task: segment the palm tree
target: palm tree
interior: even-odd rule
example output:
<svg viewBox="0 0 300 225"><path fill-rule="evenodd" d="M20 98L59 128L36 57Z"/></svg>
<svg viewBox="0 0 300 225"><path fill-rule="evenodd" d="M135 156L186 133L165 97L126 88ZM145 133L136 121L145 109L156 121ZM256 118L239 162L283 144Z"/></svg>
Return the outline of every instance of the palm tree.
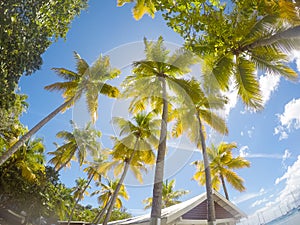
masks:
<svg viewBox="0 0 300 225"><path fill-rule="evenodd" d="M9 149L0 156L0 166L30 138L34 134L48 122L59 113L64 111L73 106L79 99L85 95L88 111L90 112L93 122L97 121L98 98L99 93L111 97L116 97L120 94L117 88L105 83L106 81L114 78L119 75L120 71L117 69L111 69L110 64L109 57L101 55L91 67L87 63L84 59L82 59L75 51L74 55L76 60L77 71L74 72L64 68L53 68L54 71L61 77L67 81L63 82L58 82L45 87L46 90L52 91L54 90L63 92L63 97L65 98L65 102L48 115L23 136Z"/></svg>
<svg viewBox="0 0 300 225"><path fill-rule="evenodd" d="M185 190L174 190L175 186L175 179L173 179L169 183L167 179L163 184L163 189L162 204L162 208L164 208L180 203L181 201L177 200L181 197L189 193L189 191ZM151 208L152 204L152 197L146 198L148 199L143 200L143 204L145 204L145 209Z"/></svg>
<svg viewBox="0 0 300 225"><path fill-rule="evenodd" d="M70 223L72 219L74 212L79 202L80 201L84 199L84 195L88 195L90 194L86 191L89 186L90 188L89 183L86 179L82 178L77 178L75 182L76 182L76 187L73 188L73 197L75 200L75 202L71 210L70 215L68 221L68 225L70 225Z"/></svg>
<svg viewBox="0 0 300 225"><path fill-rule="evenodd" d="M171 56L168 55L169 53L163 45L163 38L160 36L157 42L148 41L144 38L146 59L133 63L134 68L132 76L128 76L123 84L125 88L124 96L133 98L129 109L133 112L145 110L147 107L147 103L150 103L154 111L161 113L161 121L160 136L155 171L153 194L153 204L151 210L151 224L158 224L161 216L162 188L164 173L164 163L166 151L168 112L168 108L172 107L168 102L168 95L167 91L171 90L171 92L176 95L180 95L185 94L186 91L178 84L180 80L179 78L190 71L189 67L195 62L192 54L187 51L182 49L178 50Z"/></svg>
<svg viewBox="0 0 300 225"><path fill-rule="evenodd" d="M299 49L300 35L299 16L292 13L277 8L282 14L281 16L278 11L274 13L268 13L264 15L260 15L254 10L245 10L246 5L240 4L230 15L222 17L223 21L229 27L220 27L213 36L209 33L206 35L213 38L209 40L208 45L212 46L223 40L217 49L208 54L203 55L206 80L215 78L218 88L224 91L228 90L230 81L233 80L239 95L246 106L259 110L263 108L261 92L256 71L267 72L271 74L278 74L290 80L296 80L298 75L292 68L287 65L289 61L289 57L293 52L293 50ZM287 15L288 12L291 18L282 18L283 14ZM298 20L298 25L292 24L291 20L295 21ZM228 33L223 31L228 28ZM292 10L293 7L286 7ZM225 33L230 36L224 36ZM244 12L240 13L242 9Z"/></svg>
<svg viewBox="0 0 300 225"><path fill-rule="evenodd" d="M48 162L53 164L56 170L59 171L64 167L69 165L71 160L75 158L75 154L77 155L77 159L81 167L86 157L88 151L94 156L99 153L100 149L100 145L97 139L101 136L101 132L96 130L92 127L91 123L88 123L85 128L78 128L72 121L71 123L73 127L73 132L63 131L58 132L56 136L59 138L63 138L65 141L64 145L58 147L56 151L47 153L55 156Z"/></svg>
<svg viewBox="0 0 300 225"><path fill-rule="evenodd" d="M98 196L98 200L99 204L102 204L102 208L101 210L96 217L93 222L93 224L97 224L99 223L110 204L113 194L114 193L119 182L118 178L117 180L107 180L107 184L105 184L101 182L97 182L97 186L101 186L101 191L96 191L92 193L92 195L101 194ZM122 184L117 196L114 206L114 207L118 208L122 208L122 202L121 198L128 200L129 198L128 194L124 185Z"/></svg>
<svg viewBox="0 0 300 225"><path fill-rule="evenodd" d="M75 197L76 195L76 201L71 211L70 216L68 221L68 225L70 224L70 222L72 219L75 209L79 202L79 201L83 199L84 194L87 194L86 191L90 186L91 181L93 180L97 181L101 181L101 178L103 174L100 172L104 159L100 157L101 158L97 158L92 162L88 162L86 163L90 165L83 170L87 173L87 179L88 179L85 183L84 180L80 179L77 181L76 181L78 189L75 195L75 191L74 194ZM83 184L86 183L85 185Z"/></svg>
<svg viewBox="0 0 300 225"><path fill-rule="evenodd" d="M114 118L113 122L119 126L120 130L120 136L123 137L121 140L114 138L115 144L112 153L113 162L109 164L112 166L118 164L115 168L114 172L116 177L123 171L120 179L115 191L113 195L103 224L106 225L110 218L113 208L115 202L119 191L123 183L129 169L131 169L138 180L142 183L142 176L140 171L144 169L146 164L153 165L155 161L155 156L152 150L153 147L157 147L158 143L157 137L159 132L158 128L160 123L159 119L154 121L152 112L148 113L139 113L133 117L133 122L126 120L122 118Z"/></svg>
<svg viewBox="0 0 300 225"><path fill-rule="evenodd" d="M229 197L225 182L225 179L237 190L241 192L245 191L244 180L239 176L232 170L248 167L250 167L250 162L243 158L239 156L234 158L232 154L232 149L237 147L236 143L227 143L221 142L217 147L212 144L211 148L207 148L207 151L210 162L210 167L212 174L212 187L216 190L220 190L220 185L221 183L226 197L229 201ZM198 181L201 185L205 184L204 168L203 161L196 161L192 163L196 165L197 171L194 175L193 178Z"/></svg>
<svg viewBox="0 0 300 225"><path fill-rule="evenodd" d="M175 137L181 136L183 132L187 132L187 134L190 140L197 145L198 148L201 148L202 152L205 171L206 183L206 189L208 209L208 223L211 224L215 219L215 210L213 198L211 179L211 172L209 168L209 163L206 148L205 128L203 122L215 130L222 134L227 134L228 130L224 120L219 115L212 110L222 109L227 100L227 99L222 96L215 95L211 96L206 96L202 90L199 82L194 79L190 80L182 81L181 86L187 86L188 94L193 103L194 107L190 107L190 104L186 105L180 105L183 106L174 112L180 114L180 116L176 116L176 122L172 130L172 135Z"/></svg>

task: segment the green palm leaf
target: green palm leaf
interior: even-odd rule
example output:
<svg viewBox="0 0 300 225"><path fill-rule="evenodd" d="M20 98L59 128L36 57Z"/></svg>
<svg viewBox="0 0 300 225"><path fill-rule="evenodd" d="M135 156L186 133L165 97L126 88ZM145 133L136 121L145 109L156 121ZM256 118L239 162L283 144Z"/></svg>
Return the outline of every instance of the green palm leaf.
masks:
<svg viewBox="0 0 300 225"><path fill-rule="evenodd" d="M262 99L258 82L256 79L255 71L254 68L255 68L253 63L248 60L241 58L239 58L236 69L235 73L235 77L236 87L238 89L238 93L241 97L244 103L248 106L252 107L256 109L262 109Z"/></svg>

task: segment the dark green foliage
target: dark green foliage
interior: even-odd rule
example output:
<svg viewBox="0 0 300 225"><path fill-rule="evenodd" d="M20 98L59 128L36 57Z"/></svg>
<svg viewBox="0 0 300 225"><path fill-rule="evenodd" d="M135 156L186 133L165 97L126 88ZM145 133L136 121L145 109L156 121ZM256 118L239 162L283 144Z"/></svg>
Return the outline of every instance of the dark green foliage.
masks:
<svg viewBox="0 0 300 225"><path fill-rule="evenodd" d="M19 116L26 110L27 106L26 102L25 101L27 97L26 95L14 94L14 102L12 102L10 107L4 107L4 105L1 105L1 100L0 103L0 122L1 120L0 127L0 154L1 156L1 152L6 150L9 146L12 143L21 135L25 132L25 128L22 125L19 120Z"/></svg>
<svg viewBox="0 0 300 225"><path fill-rule="evenodd" d="M65 38L71 22L74 18L83 9L87 6L87 0L56 0L52 1L46 0L11 0L7 1L0 1L0 89L0 109L11 107L17 96L14 92L17 86L20 76L24 74L28 75L39 69L42 64L42 60L41 56L51 44L59 38Z"/></svg>

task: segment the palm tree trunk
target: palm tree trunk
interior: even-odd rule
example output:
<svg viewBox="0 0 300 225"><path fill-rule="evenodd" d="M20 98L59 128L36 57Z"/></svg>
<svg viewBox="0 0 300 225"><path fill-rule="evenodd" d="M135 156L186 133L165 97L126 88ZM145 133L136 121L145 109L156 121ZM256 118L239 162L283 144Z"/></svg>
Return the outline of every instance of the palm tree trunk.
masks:
<svg viewBox="0 0 300 225"><path fill-rule="evenodd" d="M96 216L93 222L91 223L94 224L99 224L101 219L109 206L112 198L110 198L106 203L104 207Z"/></svg>
<svg viewBox="0 0 300 225"><path fill-rule="evenodd" d="M295 26L284 31L277 33L266 39L264 39L258 40L242 48L245 49L254 49L254 48L263 46L270 45L276 42L277 41L284 39L289 39L300 38L300 26Z"/></svg>
<svg viewBox="0 0 300 225"><path fill-rule="evenodd" d="M161 217L162 199L163 178L164 176L164 166L166 150L167 132L168 107L167 97L166 82L165 78L160 76L160 80L162 84L162 89L163 107L161 125L161 130L159 143L157 156L156 161L155 173L153 189L153 191L151 213L150 225L159 225Z"/></svg>
<svg viewBox="0 0 300 225"><path fill-rule="evenodd" d="M64 163L61 165L60 166L56 171L59 173L62 168L66 167L66 166L71 160L73 156L74 155L70 155L69 159Z"/></svg>
<svg viewBox="0 0 300 225"><path fill-rule="evenodd" d="M34 134L39 130L48 122L53 118L60 112L71 104L74 99L75 98L71 98L71 99L65 102L49 114L37 124L29 131L18 140L11 148L4 152L0 159L0 166L16 152L27 140L31 138L33 134Z"/></svg>
<svg viewBox="0 0 300 225"><path fill-rule="evenodd" d="M206 147L205 139L202 128L202 123L199 114L197 114L197 118L199 125L199 130L201 145L205 170L206 189L207 201L207 208L208 216L207 214L208 225L214 225L216 217L215 216L215 210L213 196L212 190L211 175L210 169Z"/></svg>
<svg viewBox="0 0 300 225"><path fill-rule="evenodd" d="M220 174L220 178L222 183L224 193L227 200L229 200L229 197L227 189L224 178L222 174Z"/></svg>
<svg viewBox="0 0 300 225"><path fill-rule="evenodd" d="M107 225L108 222L110 218L111 214L113 210L114 205L116 201L117 197L122 185L125 178L127 174L128 170L133 158L135 153L137 149L138 141L140 139L137 139L135 144L133 152L128 160L125 164L124 170L120 179L117 185L116 189L113 194L106 216L104 220L103 225Z"/></svg>
<svg viewBox="0 0 300 225"><path fill-rule="evenodd" d="M94 176L95 175L92 175L89 180L85 187L84 188L81 192L76 201L74 207L73 207L68 220L68 225L70 225L70 223L71 221L76 207L84 193L86 189L87 189L91 182Z"/></svg>

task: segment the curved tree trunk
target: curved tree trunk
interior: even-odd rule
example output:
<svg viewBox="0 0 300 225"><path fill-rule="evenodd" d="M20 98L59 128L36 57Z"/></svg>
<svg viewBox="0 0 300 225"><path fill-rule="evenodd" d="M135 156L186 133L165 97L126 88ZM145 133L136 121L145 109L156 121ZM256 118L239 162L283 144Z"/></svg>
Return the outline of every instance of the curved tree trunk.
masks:
<svg viewBox="0 0 300 225"><path fill-rule="evenodd" d="M270 45L276 42L277 41L284 39L289 39L300 38L300 26L295 26L284 31L277 33L266 39L262 39L254 42L253 43L246 46L242 49L252 49L258 47L269 45Z"/></svg>
<svg viewBox="0 0 300 225"><path fill-rule="evenodd" d="M161 217L162 197L163 180L164 174L164 166L166 150L167 132L167 127L168 109L167 94L166 85L166 81L164 77L160 77L160 80L162 84L162 89L163 107L161 125L161 130L159 143L157 156L156 161L155 172L152 201L151 214L150 225L159 225Z"/></svg>
<svg viewBox="0 0 300 225"><path fill-rule="evenodd" d="M78 197L75 203L74 207L73 207L68 220L68 225L70 225L70 223L72 219L75 209L81 199L81 198L83 195L86 189L87 189L91 182L94 176L95 175L92 175L88 182Z"/></svg>
<svg viewBox="0 0 300 225"><path fill-rule="evenodd" d="M29 139L40 129L48 122L53 118L60 112L71 104L74 99L75 98L71 98L71 99L65 102L49 114L37 124L29 131L18 140L11 148L4 152L0 159L0 166L16 152L25 142Z"/></svg>
<svg viewBox="0 0 300 225"><path fill-rule="evenodd" d="M213 196L212 190L211 175L209 162L207 153L206 148L205 138L203 132L202 127L202 123L198 113L197 115L197 119L199 124L199 130L201 145L205 170L206 189L207 201L207 208L208 216L207 214L208 225L214 225L215 223L216 218L215 215L215 210Z"/></svg>
<svg viewBox="0 0 300 225"><path fill-rule="evenodd" d="M220 176L220 177L222 184L223 188L226 199L229 200L229 197L227 189L225 182L224 177L221 173Z"/></svg>
<svg viewBox="0 0 300 225"><path fill-rule="evenodd" d="M135 144L133 153L132 154L128 160L125 164L124 170L115 190L112 196L111 202L110 202L105 219L103 223L103 225L107 225L108 222L110 218L111 214L113 210L114 205L118 196L118 194L120 190L126 176L130 165L134 156L135 153L137 149L138 140L140 139L137 139Z"/></svg>

